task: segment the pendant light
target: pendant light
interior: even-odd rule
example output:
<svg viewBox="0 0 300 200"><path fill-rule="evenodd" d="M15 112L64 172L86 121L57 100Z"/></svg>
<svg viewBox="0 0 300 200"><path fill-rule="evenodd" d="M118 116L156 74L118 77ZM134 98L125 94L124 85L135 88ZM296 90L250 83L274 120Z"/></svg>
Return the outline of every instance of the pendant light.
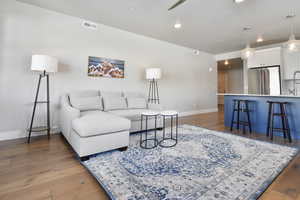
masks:
<svg viewBox="0 0 300 200"><path fill-rule="evenodd" d="M285 46L290 52L296 52L300 50L300 40L297 40L294 33L294 26L293 19L297 16L295 15L290 15L286 16L286 19L291 20L291 31L289 39L286 43Z"/></svg>
<svg viewBox="0 0 300 200"><path fill-rule="evenodd" d="M253 48L251 48L250 43L248 40L247 43L246 48L241 51L241 58L244 60L246 60L253 56L255 53L255 49ZM246 28L243 28L243 31L246 33L250 31L252 29L248 27L244 27Z"/></svg>

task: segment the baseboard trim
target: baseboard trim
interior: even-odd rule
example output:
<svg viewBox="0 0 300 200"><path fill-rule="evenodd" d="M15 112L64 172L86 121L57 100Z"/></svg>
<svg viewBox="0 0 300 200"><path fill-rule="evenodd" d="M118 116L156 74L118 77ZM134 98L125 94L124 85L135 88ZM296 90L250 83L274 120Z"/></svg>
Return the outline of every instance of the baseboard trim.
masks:
<svg viewBox="0 0 300 200"><path fill-rule="evenodd" d="M28 132L25 130L17 129L19 130L4 131L0 132L0 141L11 140L23 138L26 138L28 136ZM60 133L60 131L58 127L55 127L51 129L51 134L55 134ZM32 137L41 136L47 134L44 132L40 133L32 133Z"/></svg>
<svg viewBox="0 0 300 200"><path fill-rule="evenodd" d="M179 115L181 117L196 115L200 114L209 113L218 112L218 108L209 108L211 109L206 109L196 110L190 111L180 112Z"/></svg>

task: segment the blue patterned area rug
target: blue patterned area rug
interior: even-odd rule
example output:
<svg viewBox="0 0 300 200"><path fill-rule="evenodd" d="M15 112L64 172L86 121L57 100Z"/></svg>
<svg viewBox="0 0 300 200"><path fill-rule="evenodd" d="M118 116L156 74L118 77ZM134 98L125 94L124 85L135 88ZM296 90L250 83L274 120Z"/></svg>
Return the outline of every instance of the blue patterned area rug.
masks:
<svg viewBox="0 0 300 200"><path fill-rule="evenodd" d="M130 146L126 152L114 151L99 154L82 163L92 174L99 182L113 200L220 200L251 200L256 199L261 195L277 176L287 165L297 153L298 149L288 147L254 140L188 125L184 125L179 128L179 142L174 148L164 148L158 147L154 149L150 150L141 149L139 145L139 135L132 135L130 139Z"/></svg>

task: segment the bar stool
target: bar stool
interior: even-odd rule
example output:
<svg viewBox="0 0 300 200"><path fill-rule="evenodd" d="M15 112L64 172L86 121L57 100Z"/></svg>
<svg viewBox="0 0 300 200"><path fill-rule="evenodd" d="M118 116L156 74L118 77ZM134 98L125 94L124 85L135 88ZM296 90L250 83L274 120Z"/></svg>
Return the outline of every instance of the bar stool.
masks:
<svg viewBox="0 0 300 200"><path fill-rule="evenodd" d="M250 117L249 102L249 100L246 100L234 99L233 102L234 105L232 115L231 125L231 129L230 129L232 132L234 124L236 124L236 128L239 130L240 129L240 125L243 125L243 133L245 133L246 126L248 126L250 134L251 132L252 134L252 129ZM241 113L245 113L246 115L246 121L241 120ZM235 115L237 112L237 118L235 122Z"/></svg>
<svg viewBox="0 0 300 200"><path fill-rule="evenodd" d="M288 137L290 144L292 141L289 125L288 118L286 112L286 104L287 106L288 102L283 102L267 101L267 102L269 105L268 118L267 133L267 137L271 136L271 140L273 140L273 132L275 131L279 132L283 132L284 139L286 139ZM282 128L275 128L274 125L274 117L279 117L281 118ZM279 112L276 113L274 110L276 104L277 105L279 106Z"/></svg>

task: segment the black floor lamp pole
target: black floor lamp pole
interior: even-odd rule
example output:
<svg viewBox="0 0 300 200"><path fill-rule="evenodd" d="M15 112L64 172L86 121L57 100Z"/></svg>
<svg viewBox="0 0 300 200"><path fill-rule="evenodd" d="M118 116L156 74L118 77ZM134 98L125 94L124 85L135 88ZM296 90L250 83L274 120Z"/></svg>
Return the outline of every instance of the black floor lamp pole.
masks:
<svg viewBox="0 0 300 200"><path fill-rule="evenodd" d="M158 84L156 79L151 79L150 81L149 88L148 99L148 103L160 104L159 93L158 88Z"/></svg>
<svg viewBox="0 0 300 200"><path fill-rule="evenodd" d="M47 135L49 140L50 138L50 104L49 85L49 74L45 73L47 72L45 70L43 73L39 75L39 77L37 89L36 93L35 98L32 115L30 124L30 128L28 130L29 133L27 142L30 143L31 137L32 132L38 132L47 131ZM41 104L42 103L46 103L47 105L47 126L43 127L33 127L33 124L36 110L37 104ZM47 100L45 101L38 101L38 100L40 89L41 82L43 78L46 78L47 90Z"/></svg>

